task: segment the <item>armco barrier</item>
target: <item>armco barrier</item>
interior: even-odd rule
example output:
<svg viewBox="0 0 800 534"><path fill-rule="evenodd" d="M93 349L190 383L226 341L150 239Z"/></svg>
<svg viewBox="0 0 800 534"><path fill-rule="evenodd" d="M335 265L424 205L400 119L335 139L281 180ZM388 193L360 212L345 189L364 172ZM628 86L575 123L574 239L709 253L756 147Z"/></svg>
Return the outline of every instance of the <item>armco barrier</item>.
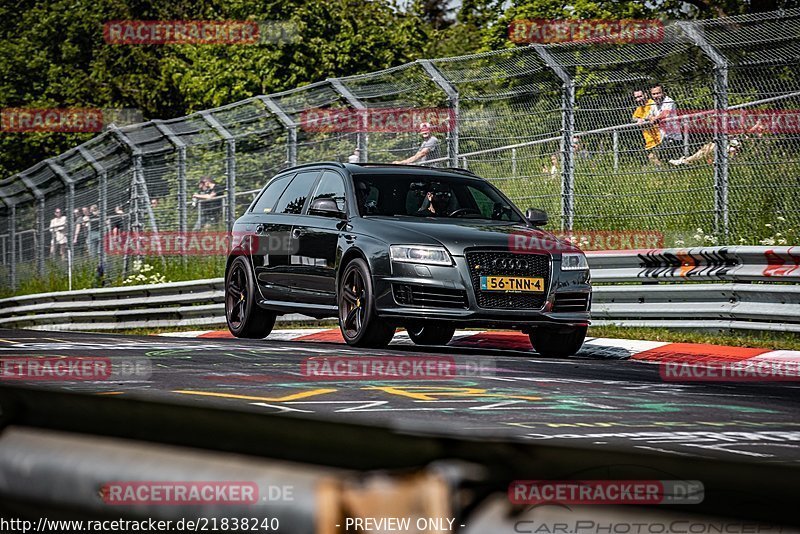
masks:
<svg viewBox="0 0 800 534"><path fill-rule="evenodd" d="M732 328L800 332L800 247L760 247L746 246L589 252L588 257L595 286L592 307L593 324L687 328ZM0 327L16 327L49 330L116 330L120 329L224 325L224 282L222 278L130 287L95 289L21 296L0 300ZM311 320L303 315L288 315L282 320Z"/></svg>

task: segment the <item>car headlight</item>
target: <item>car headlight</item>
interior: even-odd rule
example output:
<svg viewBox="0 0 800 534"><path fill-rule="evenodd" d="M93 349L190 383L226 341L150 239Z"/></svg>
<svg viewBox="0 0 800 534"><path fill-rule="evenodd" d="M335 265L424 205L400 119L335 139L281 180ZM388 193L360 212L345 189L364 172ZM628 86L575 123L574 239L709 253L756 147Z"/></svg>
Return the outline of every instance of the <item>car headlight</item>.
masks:
<svg viewBox="0 0 800 534"><path fill-rule="evenodd" d="M392 245L390 248L390 256L392 261L427 264L432 265L444 265L448 266L453 265L453 261L449 253L444 247L430 246L406 245Z"/></svg>
<svg viewBox="0 0 800 534"><path fill-rule="evenodd" d="M562 253L561 270L585 270L589 268L586 256L582 253Z"/></svg>

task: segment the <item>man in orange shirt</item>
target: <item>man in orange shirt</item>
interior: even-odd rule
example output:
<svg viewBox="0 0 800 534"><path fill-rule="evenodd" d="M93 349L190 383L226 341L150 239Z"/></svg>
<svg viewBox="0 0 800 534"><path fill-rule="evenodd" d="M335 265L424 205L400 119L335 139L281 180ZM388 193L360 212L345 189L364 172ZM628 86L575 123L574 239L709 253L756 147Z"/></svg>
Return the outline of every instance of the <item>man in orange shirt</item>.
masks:
<svg viewBox="0 0 800 534"><path fill-rule="evenodd" d="M648 117L652 114L655 106L654 100L646 98L643 90L634 90L633 95L638 107L634 111L632 115L633 122L641 125L650 124ZM661 164L654 150L661 142L661 132L657 126L651 126L642 128L642 133L648 158L651 162L657 165Z"/></svg>

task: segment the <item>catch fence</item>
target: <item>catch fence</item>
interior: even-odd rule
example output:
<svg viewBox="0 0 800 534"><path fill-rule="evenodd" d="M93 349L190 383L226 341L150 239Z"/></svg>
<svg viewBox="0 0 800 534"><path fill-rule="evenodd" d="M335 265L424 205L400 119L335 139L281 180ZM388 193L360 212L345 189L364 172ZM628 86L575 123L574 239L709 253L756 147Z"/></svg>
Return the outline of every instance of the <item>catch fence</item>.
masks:
<svg viewBox="0 0 800 534"><path fill-rule="evenodd" d="M566 230L636 230L661 232L664 246L731 244L792 245L800 222L800 129L792 112L800 106L800 9L666 25L659 41L633 44L590 42L522 46L461 57L421 60L378 72L327 80L277 94L256 97L172 120L157 120L109 130L73 149L0 182L0 279L13 290L33 279L67 280L71 276L116 282L133 272L133 258L107 254L103 242L119 232L225 230L240 215L266 180L279 170L296 164L324 160L346 161L359 148L358 161L389 162L414 155L422 140L416 128L373 128L366 124L370 113L418 113L439 109L449 119L433 125L441 153L426 165L466 167L492 181L523 209L529 206L547 209L554 227ZM648 159L642 125L633 124L634 90L648 91L658 83L683 112L673 121L674 145L663 142ZM734 134L715 121L712 129L698 130L696 118L705 112L722 113L743 110L769 117L756 128ZM308 118L350 113L364 121L355 128L316 124ZM193 199L204 176L216 181L216 198L206 201ZM781 113L794 118L794 128L768 121Z"/></svg>

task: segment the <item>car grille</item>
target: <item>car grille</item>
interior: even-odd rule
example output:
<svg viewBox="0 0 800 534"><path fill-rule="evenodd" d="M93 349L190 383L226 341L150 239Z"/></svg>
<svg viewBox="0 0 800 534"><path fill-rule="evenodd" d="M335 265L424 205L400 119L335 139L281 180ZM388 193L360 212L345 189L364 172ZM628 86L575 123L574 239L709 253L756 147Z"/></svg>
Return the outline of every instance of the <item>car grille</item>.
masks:
<svg viewBox="0 0 800 534"><path fill-rule="evenodd" d="M395 301L400 305L409 306L447 308L467 308L468 306L466 291L453 289L410 284L393 284L393 292Z"/></svg>
<svg viewBox="0 0 800 534"><path fill-rule="evenodd" d="M554 312L586 312L589 305L589 293L566 292L564 293L556 293L552 310Z"/></svg>
<svg viewBox="0 0 800 534"><path fill-rule="evenodd" d="M517 254L509 252L495 251L468 251L465 255L469 267L471 279L475 292L478 306L482 308L515 309L541 309L546 301L550 280L550 257L546 254ZM540 293L484 291L480 290L480 276L516 276L539 277L544 279L544 291Z"/></svg>

